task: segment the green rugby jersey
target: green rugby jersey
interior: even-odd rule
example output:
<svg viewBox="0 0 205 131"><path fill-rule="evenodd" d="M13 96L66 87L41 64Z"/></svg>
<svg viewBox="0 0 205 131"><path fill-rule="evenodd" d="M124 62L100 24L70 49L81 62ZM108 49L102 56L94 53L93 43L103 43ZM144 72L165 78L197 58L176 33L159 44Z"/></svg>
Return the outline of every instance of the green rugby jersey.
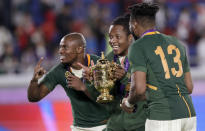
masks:
<svg viewBox="0 0 205 131"><path fill-rule="evenodd" d="M149 109L148 118L154 120L170 120L182 118L186 118L191 117L196 115L192 102L191 95L190 97L186 86L184 80L184 74L189 71L189 66L187 60L186 52L185 47L181 45L179 41L176 38L157 32L150 35L145 35L130 46L128 55L131 66L131 73L137 71L141 71L146 72L147 85L146 95Z"/></svg>
<svg viewBox="0 0 205 131"><path fill-rule="evenodd" d="M65 73L68 69L69 68L62 64L58 64L58 65L51 69L46 75L42 81L42 83L46 85L50 91L53 91L55 89L56 85L60 84L64 89L67 95L70 99L70 100L72 107L72 114L74 119L73 124L74 126L85 127L91 127L98 126L106 123L104 122L109 118L109 114L105 107L88 98L83 92L74 90L75 89L69 88L68 89L68 85L66 81L65 74ZM94 87L90 84L86 82L86 86L91 92L93 89L94 94L98 93ZM90 60L94 60L94 64L98 58L99 59L98 57L93 55L88 55L90 56Z"/></svg>
<svg viewBox="0 0 205 131"><path fill-rule="evenodd" d="M123 97L124 96L120 95L119 88L120 88L120 84L124 84L124 85L128 86L130 78L130 68L128 68L128 72L127 73L121 80L116 82L115 86L111 93L114 95L114 101L111 103L110 104L112 110L111 111L111 115L109 121L108 119L107 127L107 131L111 130L120 131L124 131L124 130L128 131L135 130L140 131L144 131L146 116L144 109L146 103L145 101L139 102L137 104L137 109L135 113L132 113L130 114L122 110L122 109L120 106L121 101ZM114 54L115 53L111 52L105 57L110 61L114 61ZM117 56L116 63L120 65L120 61L118 57ZM128 93L125 88L124 90L124 94ZM125 62L124 63L125 65Z"/></svg>

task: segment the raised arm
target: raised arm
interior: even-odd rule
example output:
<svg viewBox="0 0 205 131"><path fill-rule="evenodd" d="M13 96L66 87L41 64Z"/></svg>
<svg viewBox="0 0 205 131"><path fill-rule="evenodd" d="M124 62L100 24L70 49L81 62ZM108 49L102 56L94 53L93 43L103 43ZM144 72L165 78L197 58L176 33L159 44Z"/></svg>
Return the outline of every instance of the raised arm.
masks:
<svg viewBox="0 0 205 131"><path fill-rule="evenodd" d="M38 81L46 72L44 68L40 66L42 65L41 64L43 60L43 58L41 58L37 64L34 69L34 74L32 80L30 82L28 89L27 96L29 101L32 102L37 102L41 100L43 98L48 94L49 94L50 91L49 90L45 85L41 84L38 83Z"/></svg>

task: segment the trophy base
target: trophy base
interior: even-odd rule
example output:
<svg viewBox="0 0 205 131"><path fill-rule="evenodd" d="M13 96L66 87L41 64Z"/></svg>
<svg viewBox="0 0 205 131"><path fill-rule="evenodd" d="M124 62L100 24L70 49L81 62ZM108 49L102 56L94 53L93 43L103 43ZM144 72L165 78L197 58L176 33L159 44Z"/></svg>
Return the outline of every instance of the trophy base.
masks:
<svg viewBox="0 0 205 131"><path fill-rule="evenodd" d="M108 103L112 101L113 101L113 96L109 95L111 96L105 96L107 97L101 96L98 97L96 102L99 103Z"/></svg>
<svg viewBox="0 0 205 131"><path fill-rule="evenodd" d="M100 96L98 96L96 102L99 103L103 103L101 104L105 103L108 103L112 101L113 101L114 97L111 95L109 93L107 89L104 89Z"/></svg>

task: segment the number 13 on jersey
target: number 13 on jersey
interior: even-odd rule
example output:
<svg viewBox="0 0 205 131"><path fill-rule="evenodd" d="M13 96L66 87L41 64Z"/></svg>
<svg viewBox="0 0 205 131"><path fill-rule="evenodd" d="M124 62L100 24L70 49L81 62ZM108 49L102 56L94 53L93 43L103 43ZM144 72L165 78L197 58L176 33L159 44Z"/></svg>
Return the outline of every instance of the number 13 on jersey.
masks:
<svg viewBox="0 0 205 131"><path fill-rule="evenodd" d="M173 59L174 63L178 64L178 71L175 71L177 70L173 67L171 68L171 72L173 76L177 77L181 77L183 73L182 63L180 59L181 54L180 53L179 49L177 48L176 47L176 46L171 44L171 46L170 44L167 48L167 52L170 56L173 52L174 51L176 52L176 56ZM165 79L170 79L170 71L167 61L165 57L164 51L163 51L161 46L157 46L156 51L155 49L155 54L160 56L162 64L165 74Z"/></svg>

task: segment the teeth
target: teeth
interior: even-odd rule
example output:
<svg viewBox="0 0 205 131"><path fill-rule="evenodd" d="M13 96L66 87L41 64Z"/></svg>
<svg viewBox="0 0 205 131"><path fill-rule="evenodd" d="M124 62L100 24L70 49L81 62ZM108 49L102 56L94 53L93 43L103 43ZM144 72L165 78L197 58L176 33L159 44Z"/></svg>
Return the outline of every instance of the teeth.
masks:
<svg viewBox="0 0 205 131"><path fill-rule="evenodd" d="M60 56L60 59L64 59L66 57L64 56Z"/></svg>
<svg viewBox="0 0 205 131"><path fill-rule="evenodd" d="M118 46L113 46L113 49L118 49L120 47Z"/></svg>

